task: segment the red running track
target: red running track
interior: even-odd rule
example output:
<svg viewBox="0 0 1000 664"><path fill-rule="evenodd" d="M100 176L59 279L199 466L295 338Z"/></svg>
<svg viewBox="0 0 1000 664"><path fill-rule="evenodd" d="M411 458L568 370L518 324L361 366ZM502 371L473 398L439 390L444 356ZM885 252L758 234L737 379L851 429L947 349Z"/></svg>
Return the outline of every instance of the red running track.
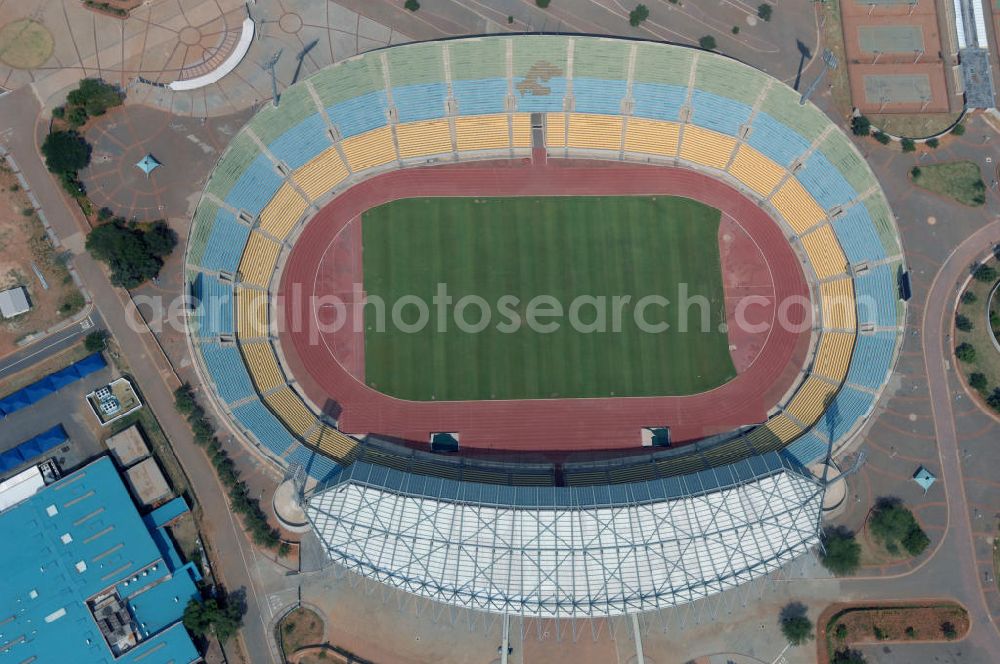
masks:
<svg viewBox="0 0 1000 664"><path fill-rule="evenodd" d="M795 380L809 347L808 323L794 329L772 324L764 335L741 334L731 318L739 296L767 294L770 304L758 307L753 319L775 319L778 303L794 297L808 300L809 292L799 260L774 220L747 197L725 183L695 171L668 167L555 159L541 165L524 159L405 169L373 177L340 194L305 226L284 266L277 305L282 351L293 375L311 400L337 419L341 430L356 434L368 433L426 443L431 432L459 432L462 447L534 451L559 451L638 448L641 427L668 425L675 443L690 442L742 426L760 423ZM519 195L681 195L722 210L725 229L739 227L747 236L736 249L756 246L756 251L728 251L722 246L731 344L739 375L726 384L708 392L690 396L439 402L406 401L377 392L359 379L358 358L364 338L347 327L327 338L316 332L308 302L360 279L358 224L349 223L368 209L396 199L425 196L514 196ZM811 312L799 306L788 312L792 324L808 322ZM320 275L332 246L339 273Z"/></svg>

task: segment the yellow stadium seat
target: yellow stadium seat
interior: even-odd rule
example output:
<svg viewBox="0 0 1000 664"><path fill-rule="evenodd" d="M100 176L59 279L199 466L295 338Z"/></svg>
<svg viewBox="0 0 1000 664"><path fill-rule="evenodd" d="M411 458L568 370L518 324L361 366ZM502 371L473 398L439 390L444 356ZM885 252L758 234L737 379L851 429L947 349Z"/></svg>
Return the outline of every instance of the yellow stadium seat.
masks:
<svg viewBox="0 0 1000 664"><path fill-rule="evenodd" d="M269 305L267 292L238 287L235 294L237 314L237 336L245 340L268 336L268 311Z"/></svg>
<svg viewBox="0 0 1000 664"><path fill-rule="evenodd" d="M592 115L573 113L568 116L568 145L574 148L610 150L617 152L621 149L623 119L619 116Z"/></svg>
<svg viewBox="0 0 1000 664"><path fill-rule="evenodd" d="M674 122L651 120L633 117L628 120L625 139L625 152L631 152L653 154L673 157L677 154L680 125Z"/></svg>
<svg viewBox="0 0 1000 664"><path fill-rule="evenodd" d="M342 148L352 171L356 172L386 164L396 159L395 150L390 127L383 127L343 140Z"/></svg>
<svg viewBox="0 0 1000 664"><path fill-rule="evenodd" d="M487 150L506 149L510 147L508 115L485 115L481 116L455 117L455 125L458 151Z"/></svg>
<svg viewBox="0 0 1000 664"><path fill-rule="evenodd" d="M795 178L789 178L771 198L771 202L795 232L800 234L821 221L826 217L825 213Z"/></svg>
<svg viewBox="0 0 1000 664"><path fill-rule="evenodd" d="M685 126L680 148L680 156L684 159L705 166L721 170L726 168L737 141L731 137L693 125L689 124Z"/></svg>
<svg viewBox="0 0 1000 664"><path fill-rule="evenodd" d="M801 240L811 264L819 279L824 279L847 272L847 261L834 235L832 228L827 223L814 231L802 236Z"/></svg>
<svg viewBox="0 0 1000 664"><path fill-rule="evenodd" d="M786 409L787 413L807 426L814 424L825 410L828 404L828 399L831 399L837 390L837 386L827 382L811 376L797 392Z"/></svg>
<svg viewBox="0 0 1000 664"><path fill-rule="evenodd" d="M430 120L401 124L396 127L396 132L400 156L404 158L416 158L453 152L448 120Z"/></svg>
<svg viewBox="0 0 1000 664"><path fill-rule="evenodd" d="M732 164L730 165L729 172L741 182L758 194L765 197L771 194L787 171L783 168L756 150L746 145L740 145Z"/></svg>
<svg viewBox="0 0 1000 664"><path fill-rule="evenodd" d="M766 424L767 429L773 433L783 444L787 443L802 433L802 428L788 417L782 413L769 420Z"/></svg>
<svg viewBox="0 0 1000 664"><path fill-rule="evenodd" d="M265 402L271 407L277 417L283 421L288 428L300 437L305 435L316 424L317 419L309 410L298 395L290 388L286 386L280 390L264 397Z"/></svg>
<svg viewBox="0 0 1000 664"><path fill-rule="evenodd" d="M278 244L258 232L252 231L241 259L239 269L241 281L247 283L267 288L274 272L275 264L281 248Z"/></svg>
<svg viewBox="0 0 1000 664"><path fill-rule="evenodd" d="M855 330L857 326L856 305L852 280L847 278L820 284L822 316L823 327L827 329L840 329Z"/></svg>
<svg viewBox="0 0 1000 664"><path fill-rule="evenodd" d="M294 172L293 177L296 183L312 201L326 194L348 177L348 171L339 153L335 147L331 147L321 153Z"/></svg>
<svg viewBox="0 0 1000 664"><path fill-rule="evenodd" d="M325 424L321 425L307 436L307 441L315 448L339 461L352 460L358 444L356 440Z"/></svg>
<svg viewBox="0 0 1000 664"><path fill-rule="evenodd" d="M855 337L853 333L826 332L821 337L814 362L813 372L830 379L837 383L842 382L847 373L851 359L851 355Z"/></svg>
<svg viewBox="0 0 1000 664"><path fill-rule="evenodd" d="M513 148L531 148L532 146L530 113L516 113L511 116Z"/></svg>
<svg viewBox="0 0 1000 664"><path fill-rule="evenodd" d="M241 345L241 349L251 376L255 384L260 392L266 392L285 383L283 375L280 369L272 346L266 342L255 342Z"/></svg>
<svg viewBox="0 0 1000 664"><path fill-rule="evenodd" d="M566 114L560 113L548 113L546 119L546 147L551 148L560 148L565 147L566 143L565 137L566 119Z"/></svg>
<svg viewBox="0 0 1000 664"><path fill-rule="evenodd" d="M259 227L263 230L280 240L284 240L309 205L290 184L284 183L262 212L260 216ZM310 165L307 165L298 171L295 176Z"/></svg>

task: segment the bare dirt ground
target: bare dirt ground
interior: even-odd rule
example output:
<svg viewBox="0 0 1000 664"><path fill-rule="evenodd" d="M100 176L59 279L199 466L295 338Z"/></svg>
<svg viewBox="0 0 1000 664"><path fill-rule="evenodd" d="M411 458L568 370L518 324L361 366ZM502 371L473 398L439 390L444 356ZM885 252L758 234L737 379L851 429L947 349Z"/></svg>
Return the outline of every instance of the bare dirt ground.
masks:
<svg viewBox="0 0 1000 664"><path fill-rule="evenodd" d="M20 285L27 290L31 311L9 320L0 321L0 358L17 349L18 344L79 312L85 304L66 267L52 246L26 194L22 191L15 175L3 165L0 169L0 273L0 291ZM47 290L33 268L34 263L47 285Z"/></svg>

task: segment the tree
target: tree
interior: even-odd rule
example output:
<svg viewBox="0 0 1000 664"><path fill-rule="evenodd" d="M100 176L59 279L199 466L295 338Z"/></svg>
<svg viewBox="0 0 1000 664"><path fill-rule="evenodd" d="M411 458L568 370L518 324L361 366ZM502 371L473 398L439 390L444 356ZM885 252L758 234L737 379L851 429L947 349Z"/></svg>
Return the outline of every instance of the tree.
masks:
<svg viewBox="0 0 1000 664"><path fill-rule="evenodd" d="M968 332L972 330L974 326L972 320L966 316L962 314L957 314L955 318L955 327L961 331Z"/></svg>
<svg viewBox="0 0 1000 664"><path fill-rule="evenodd" d="M914 152L916 149L915 143L912 139L908 138L903 138L901 141L901 148L904 153Z"/></svg>
<svg viewBox="0 0 1000 664"><path fill-rule="evenodd" d="M929 544L929 539L922 529L911 512L898 499L880 499L869 519L869 527L873 535L882 542L890 551L898 550L897 545L901 544L910 555L920 555Z"/></svg>
<svg viewBox="0 0 1000 664"><path fill-rule="evenodd" d="M550 3L551 0L535 0L538 7L544 9L548 7Z"/></svg>
<svg viewBox="0 0 1000 664"><path fill-rule="evenodd" d="M49 171L58 175L69 174L75 176L78 171L90 164L91 148L79 133L72 131L56 131L47 135L41 147L41 151L46 161L46 165Z"/></svg>
<svg viewBox="0 0 1000 664"><path fill-rule="evenodd" d="M936 149L939 145L939 140L936 138L930 138L925 141L926 146L932 149Z"/></svg>
<svg viewBox="0 0 1000 664"><path fill-rule="evenodd" d="M714 50L717 45L715 38L710 35L700 37L699 44L702 49L709 50Z"/></svg>
<svg viewBox="0 0 1000 664"><path fill-rule="evenodd" d="M646 20L649 18L649 9L643 4L638 4L629 14L629 22L632 27L637 27Z"/></svg>
<svg viewBox="0 0 1000 664"><path fill-rule="evenodd" d="M988 388L988 381L984 373L978 372L974 372L969 375L969 385L974 389L980 392L985 392Z"/></svg>
<svg viewBox="0 0 1000 664"><path fill-rule="evenodd" d="M67 104L84 109L85 115L96 116L103 115L109 108L121 105L125 96L117 86L107 83L100 79L86 78L81 81L77 89L70 92L67 97Z"/></svg>
<svg viewBox="0 0 1000 664"><path fill-rule="evenodd" d="M847 625L843 623L838 623L834 630L834 635L838 640L842 640L846 639L849 631Z"/></svg>
<svg viewBox="0 0 1000 664"><path fill-rule="evenodd" d="M951 640L955 639L958 635L957 630L952 622L943 622L940 627L942 633L947 640Z"/></svg>
<svg viewBox="0 0 1000 664"><path fill-rule="evenodd" d="M757 11L757 17L767 22L771 20L773 9L771 5L767 3L763 3L758 6Z"/></svg>
<svg viewBox="0 0 1000 664"><path fill-rule="evenodd" d="M962 136L965 132L965 128L963 124L957 124L952 128L951 133L956 136Z"/></svg>
<svg viewBox="0 0 1000 664"><path fill-rule="evenodd" d="M869 119L863 115L856 115L851 120L851 129L853 134L859 136L868 136L871 132L871 124Z"/></svg>
<svg viewBox="0 0 1000 664"><path fill-rule="evenodd" d="M873 135L876 141L883 145L887 145L892 141L889 135L879 130L877 130Z"/></svg>
<svg viewBox="0 0 1000 664"><path fill-rule="evenodd" d="M867 660L860 651L859 651L846 648L835 652L831 658L831 664L867 664Z"/></svg>
<svg viewBox="0 0 1000 664"><path fill-rule="evenodd" d="M791 645L796 646L803 644L812 638L813 624L806 615L806 608L802 603L794 602L785 606L781 611L779 622L784 636Z"/></svg>
<svg viewBox="0 0 1000 664"><path fill-rule="evenodd" d="M914 180L919 178L922 172L919 166L914 166L911 168L910 175Z"/></svg>
<svg viewBox="0 0 1000 664"><path fill-rule="evenodd" d="M736 35L739 34L740 30L740 26L738 26L734 25L731 29L732 34Z"/></svg>
<svg viewBox="0 0 1000 664"><path fill-rule="evenodd" d="M991 283L997 279L997 270L991 266L985 265L980 265L975 270L973 274L974 278L983 283Z"/></svg>
<svg viewBox="0 0 1000 664"><path fill-rule="evenodd" d="M192 634L204 638L213 635L223 643L233 636L242 625L243 610L239 603L227 597L223 591L218 598L209 598L203 601L192 598L185 608L183 615L183 624Z"/></svg>
<svg viewBox="0 0 1000 664"><path fill-rule="evenodd" d="M405 0L404 4L404 8L412 12L414 12L420 9L420 5L418 0Z"/></svg>
<svg viewBox="0 0 1000 664"><path fill-rule="evenodd" d="M971 304L977 302L977 297L975 293L971 291L967 291L962 294L961 301L964 304Z"/></svg>
<svg viewBox="0 0 1000 664"><path fill-rule="evenodd" d="M112 282L122 287L131 289L158 275L163 264L162 257L168 254L176 243L176 236L168 234L169 228L153 224L147 231L118 219L112 222L101 225L90 232L86 241L86 247L92 255L106 263L112 272Z"/></svg>
<svg viewBox="0 0 1000 664"><path fill-rule="evenodd" d="M989 406L995 410L1000 411L1000 388L994 388L993 392L986 398L986 401Z"/></svg>
<svg viewBox="0 0 1000 664"><path fill-rule="evenodd" d="M187 415L193 412L198 405L192 388L189 383L184 383L174 391L175 407L181 414Z"/></svg>
<svg viewBox="0 0 1000 664"><path fill-rule="evenodd" d="M860 565L860 545L855 539L854 534L843 528L829 528L824 531L822 538L825 552L821 554L821 562L824 567L836 575L848 575L854 572Z"/></svg>
<svg viewBox="0 0 1000 664"><path fill-rule="evenodd" d="M966 342L963 342L956 347L955 352L957 358L961 361L967 363L971 363L975 361L976 357L976 352L974 347L970 344Z"/></svg>
<svg viewBox="0 0 1000 664"><path fill-rule="evenodd" d="M105 330L97 330L87 335L84 342L85 349L89 352L98 352L106 349L108 334Z"/></svg>

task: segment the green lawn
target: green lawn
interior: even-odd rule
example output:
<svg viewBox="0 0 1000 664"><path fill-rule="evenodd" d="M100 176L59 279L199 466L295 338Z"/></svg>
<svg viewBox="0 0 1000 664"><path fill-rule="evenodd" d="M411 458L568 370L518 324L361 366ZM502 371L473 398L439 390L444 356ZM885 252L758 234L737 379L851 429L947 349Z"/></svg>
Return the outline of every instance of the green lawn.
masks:
<svg viewBox="0 0 1000 664"><path fill-rule="evenodd" d="M982 179L979 164L969 161L952 162L920 166L917 173L911 173L911 178L917 186L953 199L960 203L970 206L982 206L985 201L985 185Z"/></svg>
<svg viewBox="0 0 1000 664"><path fill-rule="evenodd" d="M399 200L365 212L362 225L364 285L370 299L384 300L387 324L379 329L379 311L370 303L365 309L365 367L367 383L384 393L411 400L449 400L668 395L693 394L717 387L736 376L728 348L717 233L721 213L700 203L677 197L552 197L544 198L431 198ZM606 297L605 331L579 331L570 324L570 304L580 295ZM560 318L535 318L540 323L560 322L557 330L547 333L524 324L511 332L511 318L528 319L528 302L538 295L554 295L567 315ZM488 303L492 318L481 333L462 331L455 323L455 305L465 295L478 295ZM405 295L415 295L427 303L428 324L418 331L405 331L392 324L392 305ZM688 297L704 296L710 323L702 333L700 306L689 307L689 332L678 330L680 283L686 282ZM646 322L670 324L667 332L647 332L635 324L636 302L654 293L669 299L669 307L654 303L643 310ZM431 300L443 282L454 302L445 311L446 329L439 331L438 306ZM398 309L405 324L416 323L420 310L413 303ZM596 319L595 305L580 306L577 319L588 324ZM480 320L480 308L469 306L463 316L470 325ZM611 298L628 295L632 301L617 308ZM520 298L517 304L497 305L504 295ZM621 309L619 332L614 330L614 309Z"/></svg>

